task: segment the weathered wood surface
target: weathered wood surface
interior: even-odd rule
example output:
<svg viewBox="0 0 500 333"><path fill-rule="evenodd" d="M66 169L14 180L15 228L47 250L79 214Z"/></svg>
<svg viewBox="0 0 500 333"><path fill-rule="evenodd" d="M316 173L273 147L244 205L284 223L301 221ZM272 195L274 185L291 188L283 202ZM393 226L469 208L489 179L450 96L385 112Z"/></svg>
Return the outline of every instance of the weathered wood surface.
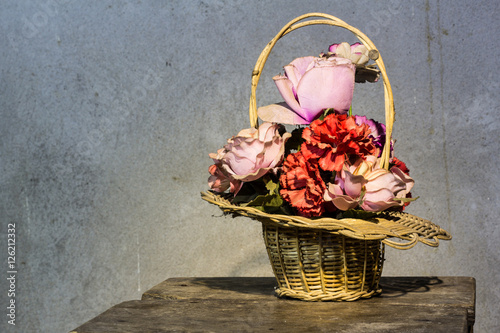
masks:
<svg viewBox="0 0 500 333"><path fill-rule="evenodd" d="M309 302L287 299L279 299L273 295L274 278L180 278L168 279L144 293L142 300L128 301L117 305L73 331L80 333L115 332L240 332L276 331L281 332L433 332L467 332L472 326L474 319L475 297L475 279L463 277L443 277L437 278L415 277L383 277L381 283L384 289L382 296L353 302Z"/></svg>

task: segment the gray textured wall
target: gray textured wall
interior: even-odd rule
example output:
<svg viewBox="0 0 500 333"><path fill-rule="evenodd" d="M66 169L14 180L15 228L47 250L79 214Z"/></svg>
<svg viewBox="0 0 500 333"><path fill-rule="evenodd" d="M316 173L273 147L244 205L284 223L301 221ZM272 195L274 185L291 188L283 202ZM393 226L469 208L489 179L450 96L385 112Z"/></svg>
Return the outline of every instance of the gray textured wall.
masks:
<svg viewBox="0 0 500 333"><path fill-rule="evenodd" d="M435 249L420 245L408 252L388 249L384 275L438 275L474 276L477 280L477 332L500 331L500 285L499 166L500 123L498 66L500 4L496 1L401 1L233 1L219 0L139 1L14 0L2 2L0 14L0 216L1 220L0 275L1 332L64 332L78 326L121 301L139 298L142 292L171 276L263 276L272 274L261 237L259 224L242 218L223 218L218 209L200 200L199 192L207 188L208 152L214 152L241 128L248 127L247 109L250 87L250 73L262 48L287 21L301 14L317 11L335 15L366 32L382 52L394 90L397 112L395 128L398 156L407 162L417 183L413 193L421 197L408 211L434 221L452 233L455 238ZM348 32L330 27L307 27L280 40L266 66L258 92L260 106L282 100L270 78L295 57L316 54L333 42L356 41ZM16 327L7 324L7 223L15 223L17 244ZM355 87L354 111L382 119L382 84Z"/></svg>

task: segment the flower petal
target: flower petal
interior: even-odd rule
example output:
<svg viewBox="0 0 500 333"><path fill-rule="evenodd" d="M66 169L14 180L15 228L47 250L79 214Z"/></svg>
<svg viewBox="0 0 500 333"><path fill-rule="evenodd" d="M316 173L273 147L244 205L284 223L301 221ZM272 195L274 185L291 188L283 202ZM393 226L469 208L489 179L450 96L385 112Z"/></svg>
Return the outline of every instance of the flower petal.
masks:
<svg viewBox="0 0 500 333"><path fill-rule="evenodd" d="M295 112L299 114L302 112L302 108L296 98L296 88L293 84L291 80L284 76L274 76L273 79L280 93L290 108Z"/></svg>
<svg viewBox="0 0 500 333"><path fill-rule="evenodd" d="M254 139L258 138L259 132L257 129L252 127L253 128L244 129L240 131L237 135L237 137L256 138Z"/></svg>
<svg viewBox="0 0 500 333"><path fill-rule="evenodd" d="M393 193L396 193L400 191L405 189L405 184L394 176L392 173L384 169L378 169L374 171L365 176L368 180L368 182L366 185L366 191L376 191L384 188L389 190Z"/></svg>
<svg viewBox="0 0 500 333"><path fill-rule="evenodd" d="M335 51L336 56L337 56L349 59L351 54L351 46L346 42L342 42L342 43L338 45Z"/></svg>
<svg viewBox="0 0 500 333"><path fill-rule="evenodd" d="M333 44L329 46L329 52L334 53L335 53L337 48L340 44Z"/></svg>
<svg viewBox="0 0 500 333"><path fill-rule="evenodd" d="M358 43L354 43L356 44L351 45L351 53L352 55L356 54L356 61L354 61L352 57L351 60L358 65L364 65L369 61L368 52L369 54L368 50L365 45Z"/></svg>
<svg viewBox="0 0 500 333"><path fill-rule="evenodd" d="M398 202L394 201L394 194L390 190L386 189L382 189L375 192L368 192L365 194L363 203L359 206L363 209L367 211L381 211L391 207L398 206L402 205Z"/></svg>
<svg viewBox="0 0 500 333"><path fill-rule="evenodd" d="M289 65L284 66L284 71L285 69L286 76L291 82L295 90L297 86L302 77L316 58L312 56L308 56L294 59Z"/></svg>
<svg viewBox="0 0 500 333"><path fill-rule="evenodd" d="M339 209L345 211L356 208L358 205L358 201L346 195L341 195L343 196L338 196L332 199L332 203Z"/></svg>
<svg viewBox="0 0 500 333"><path fill-rule="evenodd" d="M325 191L324 196L325 201L330 201L335 197L344 195L342 188L339 184L331 183L329 183L327 189L327 191Z"/></svg>
<svg viewBox="0 0 500 333"><path fill-rule="evenodd" d="M284 101L283 103L272 104L264 107L259 107L257 112L259 117L263 120L267 122L272 122L277 123L297 125L309 124L310 122L301 117L290 108Z"/></svg>
<svg viewBox="0 0 500 333"><path fill-rule="evenodd" d="M354 75L355 73L354 66L351 62L341 65L332 61L327 62L323 62L310 70L303 76L297 88L297 95L301 108L300 113L291 106L300 116L309 121L313 120L320 114L323 109L332 108L340 112L346 112L349 108L352 102L354 86Z"/></svg>
<svg viewBox="0 0 500 333"><path fill-rule="evenodd" d="M404 197L410 192L414 185L414 181L409 175L405 174L402 170L397 167L393 167L389 170L395 175L395 177L400 179L406 185L406 189L401 193L397 193L397 197L399 198L403 198Z"/></svg>
<svg viewBox="0 0 500 333"><path fill-rule="evenodd" d="M346 194L352 197L357 197L361 195L362 189L365 184L367 184L367 180L361 175L354 175L348 171L344 170L342 170L342 174L344 179L344 190Z"/></svg>

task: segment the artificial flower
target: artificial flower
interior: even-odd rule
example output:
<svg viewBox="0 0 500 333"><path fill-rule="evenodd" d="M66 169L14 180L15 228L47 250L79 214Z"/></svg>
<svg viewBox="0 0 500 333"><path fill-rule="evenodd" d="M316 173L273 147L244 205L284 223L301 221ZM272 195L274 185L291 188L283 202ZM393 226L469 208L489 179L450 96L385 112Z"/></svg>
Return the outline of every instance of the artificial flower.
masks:
<svg viewBox="0 0 500 333"><path fill-rule="evenodd" d="M362 44L358 42L350 45L346 42L342 42L344 43L330 45L329 52L338 57L349 59L353 63L357 65L364 65L370 60L368 54L368 49Z"/></svg>
<svg viewBox="0 0 500 333"><path fill-rule="evenodd" d="M406 164L397 158L396 157L392 157L390 161L390 166L392 167L396 167L402 171L405 174L409 176L410 172ZM411 193L407 193L405 197L409 199L412 198L412 194ZM404 202L403 209L411 203L411 201Z"/></svg>
<svg viewBox="0 0 500 333"><path fill-rule="evenodd" d="M412 188L414 183L413 179L403 172L398 168L394 166L389 170L380 167L380 159L375 156L367 156L366 160L360 159L353 165L346 164L339 174L337 172L335 182L329 184L324 196L325 201L331 201L338 209L343 210L353 209L358 207L366 211L381 211L393 207L401 207L405 204L398 199L406 198Z"/></svg>
<svg viewBox="0 0 500 333"><path fill-rule="evenodd" d="M365 124L369 126L373 143L378 150L379 148L379 158L381 154L385 144L386 133L386 129L384 124L378 122L372 119L369 119L365 116L360 116L356 115L354 116L356 124L360 125ZM391 146L391 152L392 150L392 144Z"/></svg>
<svg viewBox="0 0 500 333"><path fill-rule="evenodd" d="M319 159L319 164L322 170L327 171L341 171L346 160L350 158L364 157L366 155L372 155L375 151L375 147L371 139L369 126L365 124L357 125L354 117L345 115L329 114L322 120L315 120L308 127L303 130L302 136L305 141L301 146L301 150L306 158Z"/></svg>
<svg viewBox="0 0 500 333"><path fill-rule="evenodd" d="M390 160L390 164L398 168L403 172L408 175L409 175L410 171L404 162L395 157L394 157Z"/></svg>
<svg viewBox="0 0 500 333"><path fill-rule="evenodd" d="M276 169L283 160L285 148L285 143L291 135L290 133L279 134L284 130L282 125L269 123L263 123L258 129L252 128L240 131L237 136L232 137L224 147L215 154L210 155L213 159L215 163L215 167L211 166L209 170L212 176L208 179L210 187L220 192L230 187L230 191L236 195L243 184L238 182L249 182L260 178L272 170Z"/></svg>
<svg viewBox="0 0 500 333"><path fill-rule="evenodd" d="M320 58L310 56L296 59L284 67L285 75L279 75L272 78L286 103L274 104L258 108L258 115L264 121L288 124L308 124L321 115L324 109L333 109L339 113L347 113L353 98L355 66L350 60L338 57Z"/></svg>
<svg viewBox="0 0 500 333"><path fill-rule="evenodd" d="M327 54L322 54L318 57L307 57L297 58L284 68L284 74L272 78L285 102L258 108L258 115L264 122L258 129L252 128L243 130L227 141L226 145L216 153L210 155L215 162L209 169L209 187L218 193L228 191L234 194L233 202L245 206L249 205L265 211L271 207L275 210L290 213L288 205L283 206L284 202L288 203L299 216L318 217L341 210L361 209L367 211L380 211L393 208L403 209L412 200L410 191L414 183L405 164L392 155L392 141L390 147L389 170L380 167L380 157L387 141L385 125L364 116L347 116L353 97L354 82L376 82L379 72L375 65L367 65L369 60L367 47L359 43L352 44L341 43L331 45ZM283 124L308 125L296 129L292 133L287 133Z"/></svg>
<svg viewBox="0 0 500 333"><path fill-rule="evenodd" d="M291 206L295 207L299 215L308 217L319 216L325 211L323 195L326 186L320 175L320 171L317 164L306 159L300 151L289 155L283 163L282 172L280 178L280 183L281 187L280 194Z"/></svg>
<svg viewBox="0 0 500 333"><path fill-rule="evenodd" d="M234 179L228 175L222 167L221 169L221 163L217 163L219 164L214 164L209 167L209 172L211 175L208 180L208 184L211 189L217 192L223 192L229 189L231 193L236 193L240 190L243 183L241 181Z"/></svg>

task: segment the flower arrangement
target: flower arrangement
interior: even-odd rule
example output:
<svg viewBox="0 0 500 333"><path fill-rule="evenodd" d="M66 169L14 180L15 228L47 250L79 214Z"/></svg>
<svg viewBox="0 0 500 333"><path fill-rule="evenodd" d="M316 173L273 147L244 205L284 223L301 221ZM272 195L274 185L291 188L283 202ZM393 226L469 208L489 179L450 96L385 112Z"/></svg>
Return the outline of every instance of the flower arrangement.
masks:
<svg viewBox="0 0 500 333"><path fill-rule="evenodd" d="M319 55L297 58L284 67L284 74L272 77L285 102L259 107L258 115L264 122L257 128L244 129L228 140L226 145L210 156L214 162L209 168L208 184L212 191L228 194L232 203L256 208L267 213L276 213L309 217L330 216L336 218L369 215L376 212L392 210L401 211L412 201L411 192L414 183L405 164L394 156L393 142L386 143L386 129L384 125L365 116L353 115L351 106L355 82L377 82L379 73L375 66L367 64L370 60L367 48L358 42L352 45L344 43L330 45L328 52ZM384 145L389 145L390 153L389 166L384 168L381 162ZM297 125L293 131L287 132L285 125Z"/></svg>
<svg viewBox="0 0 500 333"><path fill-rule="evenodd" d="M384 261L384 245L405 251L420 243L437 248L440 240L451 240L450 234L431 222L403 211L413 200L411 193L414 183L405 164L394 155L394 143L391 139L394 120L394 104L392 90L382 58L372 41L358 29L331 15L320 13L307 13L288 22L266 46L260 55L252 72L252 87L249 110L251 128L243 130L229 139L224 147L210 155L214 163L210 166L208 183L211 191L201 192L202 198L229 214L248 217L261 222L265 246L277 281L276 295L308 301L351 301L380 294L381 290L379 284ZM362 43L343 43L331 45L325 54L298 58L284 66L284 75L277 75L273 79L284 101L257 108L256 88L267 58L278 40L296 29L317 24L341 27L353 32ZM352 102L355 83L378 82L379 76L383 84L385 105L385 125L365 116L352 114ZM264 122L258 126L258 117Z"/></svg>

